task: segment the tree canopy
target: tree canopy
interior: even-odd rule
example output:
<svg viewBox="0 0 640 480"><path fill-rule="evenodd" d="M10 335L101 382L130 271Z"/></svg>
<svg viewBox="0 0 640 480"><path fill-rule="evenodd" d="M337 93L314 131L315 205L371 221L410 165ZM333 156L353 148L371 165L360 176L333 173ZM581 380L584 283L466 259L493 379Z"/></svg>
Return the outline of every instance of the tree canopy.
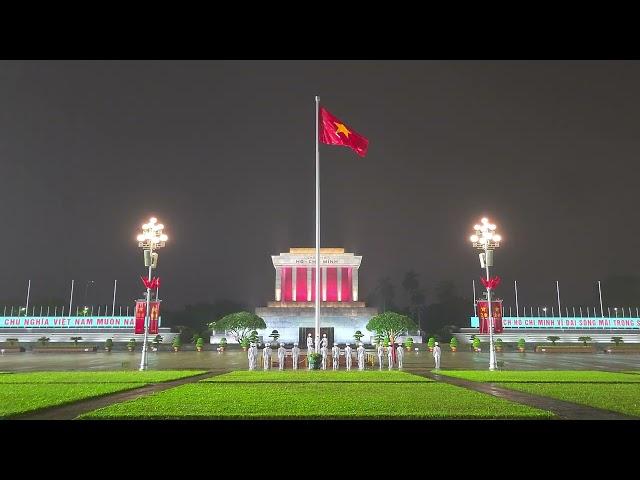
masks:
<svg viewBox="0 0 640 480"><path fill-rule="evenodd" d="M266 328L266 324L262 318L252 313L244 311L228 314L215 322L210 323L209 326L217 330L223 330L233 336L237 342L240 342L248 336L252 330L262 329Z"/></svg>
<svg viewBox="0 0 640 480"><path fill-rule="evenodd" d="M393 339L397 338L398 336L406 331L417 328L410 317L395 312L387 311L374 316L370 319L366 326L369 331L375 331Z"/></svg>

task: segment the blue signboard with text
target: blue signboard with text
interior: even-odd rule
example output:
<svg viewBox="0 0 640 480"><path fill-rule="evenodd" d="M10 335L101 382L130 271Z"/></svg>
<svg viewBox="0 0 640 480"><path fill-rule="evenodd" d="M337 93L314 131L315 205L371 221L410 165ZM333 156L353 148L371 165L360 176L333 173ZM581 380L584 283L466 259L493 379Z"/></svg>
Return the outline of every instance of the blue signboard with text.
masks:
<svg viewBox="0 0 640 480"><path fill-rule="evenodd" d="M504 329L586 329L594 329L611 330L615 329L640 330L640 318L632 317L621 318L601 317L503 317L502 321ZM479 328L479 321L477 315L470 317L472 328Z"/></svg>

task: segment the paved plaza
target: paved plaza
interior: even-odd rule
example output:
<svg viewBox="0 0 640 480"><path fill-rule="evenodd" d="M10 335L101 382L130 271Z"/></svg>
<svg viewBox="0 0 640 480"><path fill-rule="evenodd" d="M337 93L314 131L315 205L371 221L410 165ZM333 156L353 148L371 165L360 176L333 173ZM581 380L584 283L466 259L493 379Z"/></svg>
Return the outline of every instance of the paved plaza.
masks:
<svg viewBox="0 0 640 480"><path fill-rule="evenodd" d="M113 370L138 370L141 352L95 352L71 354L59 353L34 353L28 352L0 355L0 371L13 372L59 370L85 370L90 371ZM640 354L575 353L563 354L555 353L509 352L497 354L497 361L504 364L502 368L506 370L593 370L616 371L640 370ZM149 369L164 370L201 369L211 371L247 370L248 365L246 352L231 348L223 353L212 351L150 352L149 357ZM443 351L440 365L442 369L484 370L488 369L488 353L454 352ZM405 354L404 370L408 372L433 368L433 358L430 352L424 350ZM377 365L373 367L368 365L366 369L378 369ZM273 360L278 360L274 354ZM387 364L385 355L385 370Z"/></svg>

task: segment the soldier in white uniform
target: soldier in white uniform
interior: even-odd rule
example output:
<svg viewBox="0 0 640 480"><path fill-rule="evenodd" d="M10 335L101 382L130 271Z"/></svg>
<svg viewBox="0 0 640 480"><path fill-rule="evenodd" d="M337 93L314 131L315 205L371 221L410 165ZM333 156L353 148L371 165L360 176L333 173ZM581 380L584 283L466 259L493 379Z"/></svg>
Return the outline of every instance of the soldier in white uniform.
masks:
<svg viewBox="0 0 640 480"><path fill-rule="evenodd" d="M359 370L364 370L365 358L365 349L363 343L360 343L357 349L357 353L358 363Z"/></svg>
<svg viewBox="0 0 640 480"><path fill-rule="evenodd" d="M397 357L398 369L401 369L403 366L404 349L402 345L400 343L397 348Z"/></svg>
<svg viewBox="0 0 640 480"><path fill-rule="evenodd" d="M249 370L254 370L255 368L255 360L256 362L255 352L253 348L253 344L251 344L249 350L248 348L248 352Z"/></svg>
<svg viewBox="0 0 640 480"><path fill-rule="evenodd" d="M433 350L433 354L435 362L435 369L440 369L440 365L441 349L438 342L435 342L435 344Z"/></svg>
<svg viewBox="0 0 640 480"><path fill-rule="evenodd" d="M307 358L308 368L311 369L311 365L309 360L310 358L310 354L314 352L313 340L312 336L309 332L306 342L307 342Z"/></svg>
<svg viewBox="0 0 640 480"><path fill-rule="evenodd" d="M346 370L350 370L351 369L352 359L352 349L349 343L347 343L344 352L345 352Z"/></svg>
<svg viewBox="0 0 640 480"><path fill-rule="evenodd" d="M321 347L327 347L328 349L328 339L326 334L323 334L323 337L321 341Z"/></svg>
<svg viewBox="0 0 640 480"><path fill-rule="evenodd" d="M266 343L264 348L263 351L263 369L267 371L270 367L271 359L271 351L270 344Z"/></svg>
<svg viewBox="0 0 640 480"><path fill-rule="evenodd" d="M327 347L323 345L320 350L322 355L322 367L321 365L322 370L326 370L327 359L328 355L328 349Z"/></svg>
<svg viewBox="0 0 640 480"><path fill-rule="evenodd" d="M340 349L337 343L334 343L334 347L333 345L331 352L332 354L332 360L333 370L337 370L339 369Z"/></svg>
<svg viewBox="0 0 640 480"><path fill-rule="evenodd" d="M279 348L278 349L277 353L279 362L279 370L283 370L284 368L285 358L286 354L286 350L283 343L281 343Z"/></svg>
<svg viewBox="0 0 640 480"><path fill-rule="evenodd" d="M292 353L293 369L298 369L298 360L300 352L300 349L297 342L295 342L291 353Z"/></svg>
<svg viewBox="0 0 640 480"><path fill-rule="evenodd" d="M377 354L379 362L379 368L382 369L383 365L383 360L384 348L381 342L377 347Z"/></svg>
<svg viewBox="0 0 640 480"><path fill-rule="evenodd" d="M388 348L388 366L389 370L392 370L393 366L393 345L389 344L391 345Z"/></svg>

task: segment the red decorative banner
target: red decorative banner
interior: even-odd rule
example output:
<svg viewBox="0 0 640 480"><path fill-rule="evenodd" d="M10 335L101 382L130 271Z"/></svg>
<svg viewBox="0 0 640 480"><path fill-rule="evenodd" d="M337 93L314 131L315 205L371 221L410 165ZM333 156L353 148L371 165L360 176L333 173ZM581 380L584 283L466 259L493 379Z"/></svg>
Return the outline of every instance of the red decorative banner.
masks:
<svg viewBox="0 0 640 480"><path fill-rule="evenodd" d="M160 287L160 278L158 277L153 277L151 281L150 282L147 278L140 276L142 277L140 277L145 287L146 288L154 290Z"/></svg>
<svg viewBox="0 0 640 480"><path fill-rule="evenodd" d="M489 327L488 302L484 301L477 301L477 313L478 313L480 333L489 333ZM502 314L502 300L496 300L491 302L493 314L494 333L503 333Z"/></svg>
<svg viewBox="0 0 640 480"><path fill-rule="evenodd" d="M159 321L158 323L159 318L160 302L156 301L157 302L150 302L150 307L151 311L150 318L149 330L149 334L157 335L158 333Z"/></svg>
<svg viewBox="0 0 640 480"><path fill-rule="evenodd" d="M144 327L146 307L146 301L142 300L138 300L136 303L135 314L135 334L144 334Z"/></svg>
<svg viewBox="0 0 640 480"><path fill-rule="evenodd" d="M135 334L144 334L144 326L146 311L146 300L139 300L136 302L135 317ZM151 334L158 334L160 302L158 301L149 302L151 312L148 333Z"/></svg>
<svg viewBox="0 0 640 480"><path fill-rule="evenodd" d="M481 276L481 281L485 288L490 289L494 289L498 287L501 281L500 277L498 276L494 276L496 277L491 278L488 280L482 277Z"/></svg>

